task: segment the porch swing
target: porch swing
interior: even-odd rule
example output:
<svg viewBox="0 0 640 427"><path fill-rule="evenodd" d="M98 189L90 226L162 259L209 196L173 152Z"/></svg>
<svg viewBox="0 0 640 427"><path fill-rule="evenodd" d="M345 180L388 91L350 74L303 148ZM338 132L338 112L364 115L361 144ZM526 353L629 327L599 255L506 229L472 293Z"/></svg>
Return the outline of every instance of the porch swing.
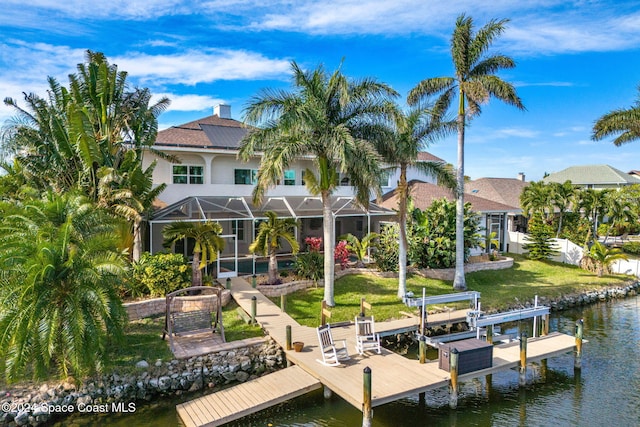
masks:
<svg viewBox="0 0 640 427"><path fill-rule="evenodd" d="M166 297L165 326L163 332L162 339L168 336L171 351L176 355L185 351L183 343L190 341L203 345L205 341L217 341L221 343L225 342L224 329L222 319L222 289L208 286L193 286L169 293ZM215 299L210 297L215 294Z"/></svg>

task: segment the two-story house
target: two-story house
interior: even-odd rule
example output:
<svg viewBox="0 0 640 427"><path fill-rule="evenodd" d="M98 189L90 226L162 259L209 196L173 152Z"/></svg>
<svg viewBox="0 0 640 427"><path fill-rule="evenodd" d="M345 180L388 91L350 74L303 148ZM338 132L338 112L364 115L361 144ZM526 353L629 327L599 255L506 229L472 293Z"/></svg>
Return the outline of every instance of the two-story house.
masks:
<svg viewBox="0 0 640 427"><path fill-rule="evenodd" d="M305 237L322 237L322 215L320 198L310 195L305 185L304 170L314 168L311 159L300 159L285 171L278 185L270 189L260 206L253 204L251 195L255 185L260 158L256 157L245 164L237 158L240 143L247 131L242 122L232 119L230 106L218 105L211 116L159 131L153 149L174 157L177 162L147 151L144 160L145 167L155 160L154 183L168 185L159 198L168 206L156 212L150 222L149 239L151 253L162 251L162 227L175 220L192 221L214 220L222 225L226 245L218 263L218 277L255 273L256 258L249 255L248 248L254 238L258 224L269 210L276 212L280 218L291 217L298 219L300 223L297 233L298 241L303 249ZM353 189L346 178L341 180L342 185L334 192L332 204L335 217L336 237L349 232L361 238L369 231L378 231L380 221L388 221L395 215L393 211L371 204L366 212L355 205ZM193 249L186 242L175 249L189 255ZM290 248L285 248L283 252L290 252Z"/></svg>

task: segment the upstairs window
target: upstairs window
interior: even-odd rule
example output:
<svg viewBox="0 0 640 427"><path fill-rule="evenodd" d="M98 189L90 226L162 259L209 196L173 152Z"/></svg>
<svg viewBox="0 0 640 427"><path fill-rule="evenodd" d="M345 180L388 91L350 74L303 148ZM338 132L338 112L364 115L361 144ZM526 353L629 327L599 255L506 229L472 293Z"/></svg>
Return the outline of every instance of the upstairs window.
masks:
<svg viewBox="0 0 640 427"><path fill-rule="evenodd" d="M204 180L203 181L204 166L186 165L173 165L172 174L172 182L175 184L203 184Z"/></svg>
<svg viewBox="0 0 640 427"><path fill-rule="evenodd" d="M295 170L285 170L284 173L284 185L294 185L296 184L295 179L296 177Z"/></svg>
<svg viewBox="0 0 640 427"><path fill-rule="evenodd" d="M237 185L255 185L257 182L257 170L251 169L234 169L234 183Z"/></svg>

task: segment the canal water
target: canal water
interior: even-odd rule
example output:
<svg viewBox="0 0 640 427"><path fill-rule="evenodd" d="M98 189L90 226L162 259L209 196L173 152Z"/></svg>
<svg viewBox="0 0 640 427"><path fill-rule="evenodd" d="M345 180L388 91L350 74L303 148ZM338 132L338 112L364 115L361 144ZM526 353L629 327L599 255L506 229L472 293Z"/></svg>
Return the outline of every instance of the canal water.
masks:
<svg viewBox="0 0 640 427"><path fill-rule="evenodd" d="M527 387L519 387L517 370L494 374L489 385L485 378L461 384L457 410L448 407L448 392L444 389L427 394L423 402L416 396L374 408L373 425L378 427L419 426L586 426L633 427L640 426L640 296L624 300L601 303L588 307L552 315L549 329L573 335L576 319L584 318L585 342L581 371L573 372L574 356L569 354L548 360L546 370L541 366L529 366ZM230 426L268 426L349 427L362 425L362 414L336 395L327 401L320 390L230 424ZM66 419L61 425L89 426L106 425L120 427L181 426L174 407L180 401L172 400L148 406L139 406L134 414ZM415 349L410 349L410 356L415 354ZM371 379L375 386L375 371ZM514 329L522 325L511 325Z"/></svg>

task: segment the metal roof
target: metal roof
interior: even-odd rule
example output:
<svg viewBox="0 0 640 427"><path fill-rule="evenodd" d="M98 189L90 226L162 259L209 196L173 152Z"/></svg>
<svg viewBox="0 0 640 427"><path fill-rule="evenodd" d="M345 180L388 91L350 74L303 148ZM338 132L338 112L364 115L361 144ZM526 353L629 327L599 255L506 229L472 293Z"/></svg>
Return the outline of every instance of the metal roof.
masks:
<svg viewBox="0 0 640 427"><path fill-rule="evenodd" d="M156 223L178 221L201 221L206 219L217 220L244 219L266 219L266 211L272 211L282 218L306 218L322 217L322 202L320 197L306 196L266 197L261 205L253 204L251 197L194 196L186 198L156 212L149 223ZM332 211L336 217L360 216L364 215L375 216L389 216L397 214L392 210L370 203L368 209L364 209L357 204L354 197L339 197L333 196L331 200Z"/></svg>

